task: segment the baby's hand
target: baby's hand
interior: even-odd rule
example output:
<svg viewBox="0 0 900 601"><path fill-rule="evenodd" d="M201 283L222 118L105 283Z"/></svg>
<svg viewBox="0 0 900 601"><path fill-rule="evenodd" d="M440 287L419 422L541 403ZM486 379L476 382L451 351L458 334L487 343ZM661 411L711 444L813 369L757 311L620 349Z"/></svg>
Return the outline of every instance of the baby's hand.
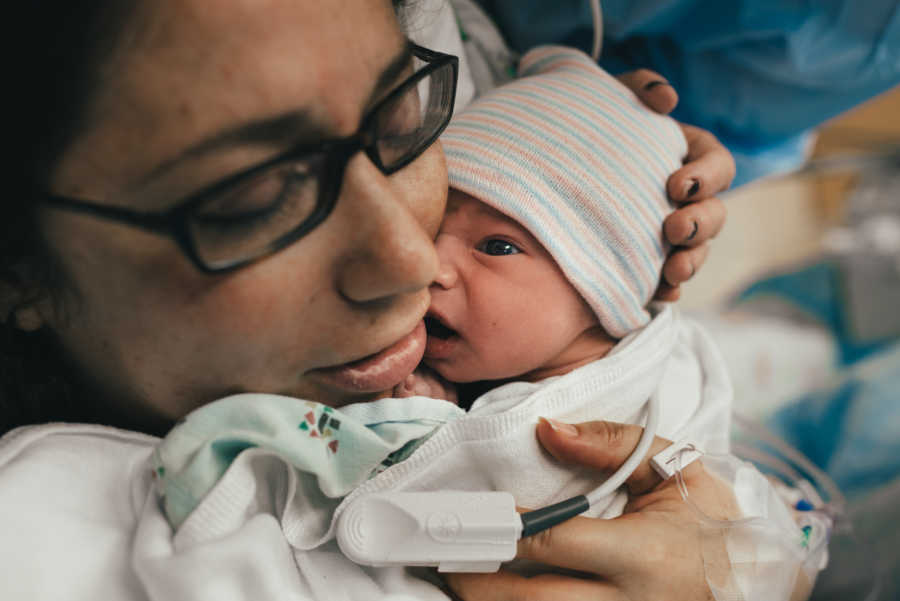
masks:
<svg viewBox="0 0 900 601"><path fill-rule="evenodd" d="M458 401L455 385L443 379L440 375L424 366L420 366L402 382L395 387L392 394L393 398L403 398L415 396L422 396L446 400L457 405Z"/></svg>

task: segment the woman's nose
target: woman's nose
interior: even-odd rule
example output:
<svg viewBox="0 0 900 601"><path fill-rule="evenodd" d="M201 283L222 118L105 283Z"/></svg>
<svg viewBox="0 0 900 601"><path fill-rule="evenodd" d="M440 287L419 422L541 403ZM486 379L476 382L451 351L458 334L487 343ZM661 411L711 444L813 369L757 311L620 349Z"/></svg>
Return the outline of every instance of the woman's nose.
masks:
<svg viewBox="0 0 900 601"><path fill-rule="evenodd" d="M418 220L403 196L363 153L359 153L347 166L339 201L349 212L346 234L351 240L339 269L338 288L345 297L356 302L367 302L426 289L433 280L438 267L438 260L432 239Z"/></svg>

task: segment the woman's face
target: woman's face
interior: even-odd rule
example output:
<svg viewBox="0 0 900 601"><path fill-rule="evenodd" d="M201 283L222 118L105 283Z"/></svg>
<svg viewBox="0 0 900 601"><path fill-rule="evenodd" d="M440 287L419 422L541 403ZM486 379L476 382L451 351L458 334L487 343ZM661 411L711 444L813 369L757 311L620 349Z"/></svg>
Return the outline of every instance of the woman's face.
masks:
<svg viewBox="0 0 900 601"><path fill-rule="evenodd" d="M41 315L103 396L134 416L172 419L220 396L239 391L272 392L319 400L335 405L372 398L406 378L424 350L422 318L429 304L428 286L438 268L433 242L446 200L446 173L442 153L437 143L407 167L387 177L361 152L349 160L335 209L325 222L290 247L238 271L213 277L199 272L170 239L90 216L51 210L45 211L45 233L68 278L61 315L45 307ZM108 65L86 129L66 152L51 183L53 192L143 211L160 211L209 183L263 161L294 144L352 135L371 106L411 73L409 69L389 78L383 75L403 52L405 40L388 0L299 1L295 0L159 0L144 3Z"/></svg>

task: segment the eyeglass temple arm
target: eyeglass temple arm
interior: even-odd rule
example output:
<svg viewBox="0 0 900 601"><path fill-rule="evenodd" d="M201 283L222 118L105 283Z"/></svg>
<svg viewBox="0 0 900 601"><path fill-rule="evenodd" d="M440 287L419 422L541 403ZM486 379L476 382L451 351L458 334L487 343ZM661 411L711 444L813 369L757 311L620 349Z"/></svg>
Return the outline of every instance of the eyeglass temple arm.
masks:
<svg viewBox="0 0 900 601"><path fill-rule="evenodd" d="M124 223L154 232L170 231L173 227L174 217L171 212L159 213L143 213L120 207L89 203L61 196L49 196L44 198L45 204L53 207L86 214L93 215Z"/></svg>

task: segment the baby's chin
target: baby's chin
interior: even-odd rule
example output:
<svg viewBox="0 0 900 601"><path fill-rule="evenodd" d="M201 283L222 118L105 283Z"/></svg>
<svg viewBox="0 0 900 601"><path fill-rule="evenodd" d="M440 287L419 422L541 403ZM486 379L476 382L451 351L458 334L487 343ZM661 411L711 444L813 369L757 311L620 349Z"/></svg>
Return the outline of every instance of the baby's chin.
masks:
<svg viewBox="0 0 900 601"><path fill-rule="evenodd" d="M424 358L423 363L436 372L444 379L453 384L467 384L475 382L508 380L515 378L517 374L508 374L500 370L485 369L480 361L463 362L455 360Z"/></svg>
<svg viewBox="0 0 900 601"><path fill-rule="evenodd" d="M458 365L457 362L444 359L430 359L426 357L422 363L437 373L444 379L453 384L463 384L481 380L477 373L470 369L466 369Z"/></svg>

